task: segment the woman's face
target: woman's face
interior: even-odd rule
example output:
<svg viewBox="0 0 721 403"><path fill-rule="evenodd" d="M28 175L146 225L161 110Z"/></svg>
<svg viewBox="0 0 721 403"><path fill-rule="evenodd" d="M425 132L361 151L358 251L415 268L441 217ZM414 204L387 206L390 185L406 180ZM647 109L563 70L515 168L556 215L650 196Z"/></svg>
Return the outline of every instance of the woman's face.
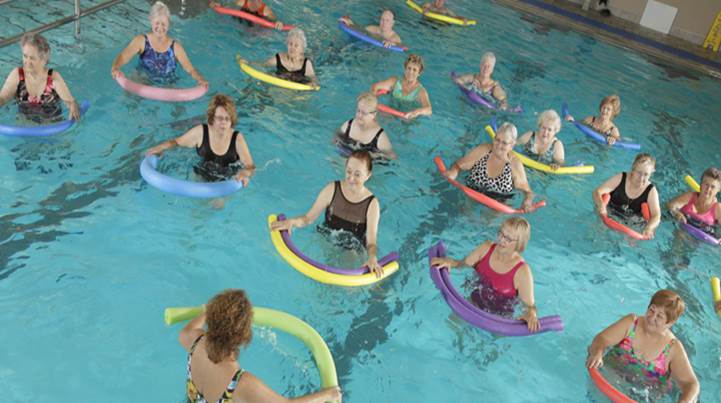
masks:
<svg viewBox="0 0 721 403"><path fill-rule="evenodd" d="M649 307L646 313L645 318L646 324L649 330L657 332L662 332L670 328L673 323L667 323L667 319L665 311L663 308L652 304Z"/></svg>
<svg viewBox="0 0 721 403"><path fill-rule="evenodd" d="M495 62L488 58L486 58L481 60L480 67L479 66L480 75L485 77L489 77L492 75L494 68Z"/></svg>
<svg viewBox="0 0 721 403"><path fill-rule="evenodd" d="M230 129L232 124L231 117L223 106L219 106L215 108L215 113L212 124L213 128L219 131L224 131Z"/></svg>
<svg viewBox="0 0 721 403"><path fill-rule="evenodd" d="M700 185L700 192L704 197L711 198L715 199L717 194L721 189L721 181L707 176L702 178L702 181Z"/></svg>
<svg viewBox="0 0 721 403"><path fill-rule="evenodd" d="M355 117L354 119L362 125L366 125L374 120L376 116L377 112L376 108L372 108L367 102L358 102Z"/></svg>
<svg viewBox="0 0 721 403"><path fill-rule="evenodd" d="M539 125L537 135L541 139L543 143L547 143L553 140L559 130L559 126L551 122L543 122Z"/></svg>
<svg viewBox="0 0 721 403"><path fill-rule="evenodd" d="M610 103L606 103L600 107L600 117L604 119L608 119L608 120L612 119L613 113L613 107Z"/></svg>
<svg viewBox="0 0 721 403"><path fill-rule="evenodd" d="M655 170L655 165L649 162L644 162L646 163L641 163L632 168L631 175L632 176L631 180L632 184L637 187L641 187L645 188L650 182L651 177Z"/></svg>
<svg viewBox="0 0 721 403"><path fill-rule="evenodd" d="M366 181L370 178L371 174L368 170L365 162L359 159L355 158L348 158L346 165L346 174L345 179L347 183L353 187L359 187L364 185Z"/></svg>
<svg viewBox="0 0 721 403"><path fill-rule="evenodd" d="M298 37L293 37L288 40L287 45L289 55L296 57L300 57L304 55L304 47L302 42Z"/></svg>
<svg viewBox="0 0 721 403"><path fill-rule="evenodd" d="M421 71L421 67L419 64L415 63L409 63L405 66L404 73L404 78L409 82L415 82L418 78L420 75Z"/></svg>
<svg viewBox="0 0 721 403"><path fill-rule="evenodd" d="M151 19L151 26L152 32L156 35L161 38L166 36L169 28L169 17L162 15L161 16L157 16Z"/></svg>
<svg viewBox="0 0 721 403"><path fill-rule="evenodd" d="M497 244L499 248L506 250L515 250L518 241L518 237L513 234L507 229L501 227L498 233L497 240Z"/></svg>
<svg viewBox="0 0 721 403"><path fill-rule="evenodd" d="M382 13L380 20L379 27L380 25L381 30L392 30L392 28L394 24L394 18L392 13L388 11Z"/></svg>
<svg viewBox="0 0 721 403"><path fill-rule="evenodd" d="M504 158L512 151L516 143L512 136L508 131L504 131L504 132L497 134L493 141L492 150L493 153L498 156Z"/></svg>
<svg viewBox="0 0 721 403"><path fill-rule="evenodd" d="M30 72L41 72L44 68L47 62L47 61L39 52L35 46L27 44L22 47L23 67L26 70Z"/></svg>

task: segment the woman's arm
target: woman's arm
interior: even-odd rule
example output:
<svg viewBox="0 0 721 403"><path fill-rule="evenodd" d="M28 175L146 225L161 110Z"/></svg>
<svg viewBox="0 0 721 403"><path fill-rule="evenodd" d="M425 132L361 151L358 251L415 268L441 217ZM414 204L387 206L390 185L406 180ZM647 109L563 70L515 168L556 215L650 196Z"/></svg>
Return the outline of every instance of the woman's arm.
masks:
<svg viewBox="0 0 721 403"><path fill-rule="evenodd" d="M111 66L111 75L114 79L123 74L119 69L130 61L135 55L143 52L145 40L143 35L138 35L133 38L126 48L118 54L118 55L114 60Z"/></svg>
<svg viewBox="0 0 721 403"><path fill-rule="evenodd" d="M627 334L636 317L634 314L629 314L620 319L605 329L595 336L591 344L588 348L588 355L586 363L586 368L598 368L603 366L603 355L606 348L618 344Z"/></svg>
<svg viewBox="0 0 721 403"><path fill-rule="evenodd" d="M473 80L475 79L475 75L471 73L467 74L465 74L456 76L453 80L456 83L462 85L466 87L472 84Z"/></svg>
<svg viewBox="0 0 721 403"><path fill-rule="evenodd" d="M532 273L528 265L524 264L516 273L513 280L515 288L518 290L519 297L525 306L524 312L520 317L520 319L526 321L529 331L534 332L538 331L540 327L537 316L537 310L535 305L534 288Z"/></svg>
<svg viewBox="0 0 721 403"><path fill-rule="evenodd" d="M656 230L660 223L661 215L659 197L656 187L654 186L649 193L647 201L649 208L650 218L645 227L643 231L643 235L648 239L653 239Z"/></svg>
<svg viewBox="0 0 721 403"><path fill-rule="evenodd" d="M283 230L292 231L292 227L301 228L310 224L316 220L323 210L329 206L333 196L335 188L335 183L331 182L322 189L309 211L303 215L281 221L276 221L271 224L271 230Z"/></svg>
<svg viewBox="0 0 721 403"><path fill-rule="evenodd" d="M534 195L527 180L524 167L520 159L512 155L511 158L511 170L514 188L523 192L524 194L524 199L522 202L521 209L525 212L530 212L532 208L532 203Z"/></svg>
<svg viewBox="0 0 721 403"><path fill-rule="evenodd" d="M596 188L592 194L595 207L599 214L603 216L607 215L607 211L606 207L603 202L602 197L603 194L610 193L621 183L622 174L617 174L606 181Z"/></svg>
<svg viewBox="0 0 721 403"><path fill-rule="evenodd" d="M312 60L308 59L305 72L305 76L311 80L310 85L314 86L315 87L319 87L319 81L316 75L314 70Z"/></svg>
<svg viewBox="0 0 721 403"><path fill-rule="evenodd" d="M243 165L243 168L236 174L235 179L242 182L243 186L247 186L250 178L255 173L256 167L254 163L247 143L242 133L238 133L236 140L236 151L238 154L240 161Z"/></svg>
<svg viewBox="0 0 721 403"><path fill-rule="evenodd" d="M233 395L233 403L288 403L292 402L299 403L324 403L330 401L336 401L340 402L342 398L340 387L334 387L326 388L320 391L296 398L287 398L278 394L251 373L245 372L241 378Z"/></svg>
<svg viewBox="0 0 721 403"><path fill-rule="evenodd" d="M380 216L380 206L377 198L374 198L370 203L366 215L366 220L367 224L366 231L366 246L368 255L368 259L365 264L379 279L383 274L383 268L378 264L377 257L377 235Z"/></svg>
<svg viewBox="0 0 721 403"><path fill-rule="evenodd" d="M678 196L667 203L667 207L671 214L680 222L685 223L686 221L685 215L680 211L691 199L695 192L687 192Z"/></svg>
<svg viewBox="0 0 721 403"><path fill-rule="evenodd" d="M200 85L206 87L208 86L208 83L198 71L194 68L187 55L184 48L180 42L175 41L175 54L176 58L187 73Z"/></svg>
<svg viewBox="0 0 721 403"><path fill-rule="evenodd" d="M527 144L530 140L531 136L533 135L533 131L527 131L517 139L516 144L519 145L523 145Z"/></svg>
<svg viewBox="0 0 721 403"><path fill-rule="evenodd" d="M456 260L450 257L436 257L431 259L431 264L439 269L445 268L449 270L452 268L460 268L471 267L479 261L486 253L492 244L489 240L482 244L473 250L462 260Z"/></svg>
<svg viewBox="0 0 721 403"><path fill-rule="evenodd" d="M388 159L396 159L397 155L394 151L388 135L384 130L379 137L377 145L378 145L378 150Z"/></svg>
<svg viewBox="0 0 721 403"><path fill-rule="evenodd" d="M672 355L669 367L671 374L671 378L676 381L681 391L681 394L678 400L679 403L692 403L697 401L700 391L700 386L681 341L676 340L673 345L671 351Z"/></svg>
<svg viewBox="0 0 721 403"><path fill-rule="evenodd" d="M551 164L552 168L555 164L557 168L564 165L565 161L565 151L563 143L559 139L554 143L553 158L553 164Z"/></svg>
<svg viewBox="0 0 721 403"><path fill-rule="evenodd" d="M178 146L189 148L192 147L199 147L202 142L202 136L203 130L201 124L192 128L180 136L163 142L147 150L145 155L150 155L154 154L161 155L164 151L172 148Z"/></svg>
<svg viewBox="0 0 721 403"><path fill-rule="evenodd" d="M6 79L0 92L0 106L11 100L16 92L19 81L19 77L18 68L14 68L8 75Z"/></svg>
<svg viewBox="0 0 721 403"><path fill-rule="evenodd" d="M421 88L419 95L419 99L421 104L421 108L416 109L405 114L405 119L413 119L418 116L423 115L428 116L432 115L432 107L429 98L428 94L425 88Z"/></svg>
<svg viewBox="0 0 721 403"><path fill-rule="evenodd" d="M179 335L179 341L186 351L189 352L193 344L204 332L203 328L205 324L206 317L205 310L205 304L203 307L203 312L195 318L190 321L181 331Z"/></svg>
<svg viewBox="0 0 721 403"><path fill-rule="evenodd" d="M507 95L505 91L500 84L496 84L493 90L492 96L498 101L499 107L503 110L507 109L508 105L507 100Z"/></svg>
<svg viewBox="0 0 721 403"><path fill-rule="evenodd" d="M55 71L53 73L53 80L55 87L56 91L60 97L69 109L69 118L78 121L80 118L80 113L78 105L71 93L65 82L59 72Z"/></svg>
<svg viewBox="0 0 721 403"><path fill-rule="evenodd" d="M398 79L395 75L385 80L372 84L370 92L375 95L379 95L379 91L385 91L390 92L392 88L395 84Z"/></svg>
<svg viewBox="0 0 721 403"><path fill-rule="evenodd" d="M468 170L484 155L490 151L491 144L481 144L470 151L464 156L460 159L454 162L450 168L446 172L444 176L450 179L456 179L460 171L464 171Z"/></svg>

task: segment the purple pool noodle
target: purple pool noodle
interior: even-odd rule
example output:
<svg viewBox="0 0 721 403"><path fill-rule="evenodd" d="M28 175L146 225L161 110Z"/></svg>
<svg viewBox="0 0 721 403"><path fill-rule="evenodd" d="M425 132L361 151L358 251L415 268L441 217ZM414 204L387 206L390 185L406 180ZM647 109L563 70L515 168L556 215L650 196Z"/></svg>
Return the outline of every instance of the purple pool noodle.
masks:
<svg viewBox="0 0 721 403"><path fill-rule="evenodd" d="M464 298L456 291L451 282L447 270L439 270L431 266L430 271L431 277L436 285L451 308L458 316L475 326L497 334L508 336L526 336L536 333L530 333L525 322L518 320L500 317L484 311L473 305ZM552 331L563 331L563 323L561 319L557 314L553 316L545 317L539 319L540 325L540 329L537 333ZM445 256L445 247L441 241L429 250L429 258Z"/></svg>
<svg viewBox="0 0 721 403"><path fill-rule="evenodd" d="M694 226L687 223L681 223L681 227L683 228L690 234L695 238L701 241L714 245L719 245L719 241L715 237Z"/></svg>
<svg viewBox="0 0 721 403"><path fill-rule="evenodd" d="M302 260L318 268L328 272L344 275L362 275L368 273L369 269L365 266L358 268L340 268L332 267L316 261L305 255L295 247L287 231L281 231L281 236L285 245L296 255ZM399 259L399 254L396 252L392 252L377 261L381 267L391 262ZM278 221L284 221L286 218L284 214L280 214L277 218Z"/></svg>
<svg viewBox="0 0 721 403"><path fill-rule="evenodd" d="M500 110L494 103L490 102L475 91L472 90L460 84L456 83L459 89L465 94L468 99L474 103L481 105L487 108L495 110ZM506 111L510 112L519 113L523 112L523 108L519 105L512 108L508 108ZM455 80L458 76L455 72L451 72L451 77Z"/></svg>

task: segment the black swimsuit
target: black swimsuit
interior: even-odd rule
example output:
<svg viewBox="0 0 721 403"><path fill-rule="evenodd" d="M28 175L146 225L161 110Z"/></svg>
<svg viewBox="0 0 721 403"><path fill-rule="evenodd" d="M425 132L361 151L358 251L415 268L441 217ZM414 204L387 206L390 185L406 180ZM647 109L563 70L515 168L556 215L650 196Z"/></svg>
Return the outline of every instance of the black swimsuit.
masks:
<svg viewBox="0 0 721 403"><path fill-rule="evenodd" d="M59 96L54 88L54 84L52 79L53 69L49 69L47 75L46 85L42 93L38 98L30 95L27 89L25 74L22 67L18 69L19 80L16 91L16 99L18 103L19 111L27 117L38 122L50 120L61 117L62 113Z"/></svg>
<svg viewBox="0 0 721 403"><path fill-rule="evenodd" d="M359 202L355 203L348 201L344 195L339 181L334 182L334 193L331 202L327 208L326 207L324 226L333 230L344 230L354 235L359 241L364 242L366 238L367 220L367 213L370 203L376 197L372 195Z"/></svg>
<svg viewBox="0 0 721 403"><path fill-rule="evenodd" d="M201 145L195 149L199 156L203 158L202 162L194 167L194 171L208 181L215 181L224 180L238 172L239 165L233 166L240 159L236 149L236 143L238 132L234 130L228 149L225 154L221 155L215 154L211 148L209 136L209 129L207 124L203 124L203 139Z"/></svg>
<svg viewBox="0 0 721 403"><path fill-rule="evenodd" d="M625 215L632 213L636 215L642 215L642 204L647 203L648 195L651 190L654 186L653 184L649 184L640 196L634 199L630 199L627 195L625 189L625 184L627 176L626 172L622 172L622 178L620 184L611 192L610 197L609 206L613 208L616 211Z"/></svg>
<svg viewBox="0 0 721 403"><path fill-rule="evenodd" d="M311 81L306 75L306 70L308 59L309 58L305 58L301 67L299 70L289 71L282 63L281 58L279 53L276 53L276 75L281 78L294 82L307 84Z"/></svg>
<svg viewBox="0 0 721 403"><path fill-rule="evenodd" d="M352 151L365 151L371 153L376 153L380 152L378 145L378 141L381 134L383 133L384 129L380 128L372 140L368 143L362 143L354 139L350 136L351 127L354 119L349 119L346 130L343 134L339 136L340 140L345 147Z"/></svg>

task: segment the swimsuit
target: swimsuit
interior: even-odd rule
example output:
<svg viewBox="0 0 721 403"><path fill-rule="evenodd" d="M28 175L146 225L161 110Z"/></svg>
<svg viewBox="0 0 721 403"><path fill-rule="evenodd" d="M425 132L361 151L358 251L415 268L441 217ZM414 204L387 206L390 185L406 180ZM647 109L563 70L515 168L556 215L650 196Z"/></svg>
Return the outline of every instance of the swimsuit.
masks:
<svg viewBox="0 0 721 403"><path fill-rule="evenodd" d="M308 58L305 58L301 67L299 70L289 71L282 63L281 58L279 53L276 53L276 75L281 78L295 82L300 83L309 83L310 79L306 75L306 69Z"/></svg>
<svg viewBox="0 0 721 403"><path fill-rule="evenodd" d="M354 139L350 136L351 126L353 122L353 119L349 119L347 127L345 131L340 137L343 146L348 148L353 151L366 151L370 153L377 153L381 151L378 148L378 141L381 134L383 133L384 129L380 128L372 140L368 143L362 143Z"/></svg>
<svg viewBox="0 0 721 403"><path fill-rule="evenodd" d="M604 133L600 133L603 135L607 137L611 136L612 135L614 126L613 125ZM595 121L596 117L594 115L592 118L591 124L591 128L594 128L593 124ZM595 128L594 130L596 130Z"/></svg>
<svg viewBox="0 0 721 403"><path fill-rule="evenodd" d="M146 71L153 81L171 81L176 79L175 72L177 67L175 54L174 51L174 44L174 39L166 52L156 52L151 45L147 35L144 35L145 41L145 46L143 51L140 55L140 66Z"/></svg>
<svg viewBox="0 0 721 403"><path fill-rule="evenodd" d="M407 95L403 95L402 80L397 79L395 83L391 94L394 99L398 101L405 102L412 102L417 101L422 85L419 83L417 87Z"/></svg>
<svg viewBox="0 0 721 403"><path fill-rule="evenodd" d="M468 186L478 191L495 193L502 195L509 195L513 190L513 180L510 162L506 162L500 175L494 178L489 178L487 171L487 162L490 156L490 151L472 166L470 173L466 181Z"/></svg>
<svg viewBox="0 0 721 403"><path fill-rule="evenodd" d="M23 114L31 118L38 118L38 120L46 120L58 117L62 114L62 109L60 103L60 98L54 88L54 83L52 79L53 69L48 69L46 85L42 93L39 97L32 96L28 93L24 70L21 66L18 70L19 79L16 91L16 99L18 103L19 111Z"/></svg>
<svg viewBox="0 0 721 403"><path fill-rule="evenodd" d="M647 361L637 355L634 350L632 344L635 337L635 333L638 321L637 317L628 335L620 343L612 348L608 353L609 358L616 360L626 368L631 370L636 375L641 375L650 380L657 381L663 384L667 383L670 373L670 368L667 369L667 358L668 352L675 340L674 338L667 344L659 355L651 361Z"/></svg>
<svg viewBox="0 0 721 403"><path fill-rule="evenodd" d="M648 194L654 186L653 184L649 184L640 196L634 199L630 199L627 195L625 189L625 185L627 174L623 171L621 181L617 187L611 192L610 197L609 206L613 207L616 211L625 215L632 213L636 215L642 215L642 210L641 206L645 203L647 203Z"/></svg>
<svg viewBox="0 0 721 403"><path fill-rule="evenodd" d="M701 229L705 232L715 235L714 226L717 221L715 215L715 213L718 202L714 202L707 212L701 214L696 211L695 203L699 194L694 192L688 203L681 208L680 210L686 217L689 224Z"/></svg>
<svg viewBox="0 0 721 403"><path fill-rule="evenodd" d="M331 202L325 211L325 217L324 226L333 230L344 230L354 235L358 240L362 241L366 240L367 217L367 212L370 204L375 196L371 195L359 202L355 203L349 201L344 195L339 181L334 181L334 192Z"/></svg>
<svg viewBox="0 0 721 403"><path fill-rule="evenodd" d="M196 339L192 345L189 352L187 364L187 374L186 389L187 401L193 403L208 403L205 398L193 382L191 376L191 365L192 355L199 341L203 338L204 334ZM217 401L217 403L232 403L233 394L237 386L237 383L245 372L245 370L241 368L232 377L225 391Z"/></svg>
<svg viewBox="0 0 721 403"><path fill-rule="evenodd" d="M501 314L509 315L513 313L515 303L516 303L518 292L514 285L514 279L516 272L526 263L521 259L510 271L502 274L494 271L490 264L491 256L496 247L496 244L492 244L486 253L474 267L481 280L481 286L472 293L471 298L481 309Z"/></svg>
<svg viewBox="0 0 721 403"><path fill-rule="evenodd" d="M474 80L472 81L470 89L485 99L489 101L495 102L499 101L493 96L493 90L497 87L498 83L494 81L492 86L488 91L484 91L483 89L476 85L476 81L478 81L474 76Z"/></svg>
<svg viewBox="0 0 721 403"><path fill-rule="evenodd" d="M231 166L240 159L236 149L236 142L239 132L234 130L226 153L222 155L215 154L210 145L209 132L208 125L203 124L203 137L201 145L196 150L199 156L203 158L202 162L194 167L194 171L206 180L211 181L215 181L224 180L236 173L238 166Z"/></svg>
<svg viewBox="0 0 721 403"><path fill-rule="evenodd" d="M533 156L536 156L538 161L548 163L552 163L555 144L559 140L554 138L553 142L543 154L538 154L535 150L535 136L536 134L534 130L528 143L526 143L525 148L525 152Z"/></svg>

